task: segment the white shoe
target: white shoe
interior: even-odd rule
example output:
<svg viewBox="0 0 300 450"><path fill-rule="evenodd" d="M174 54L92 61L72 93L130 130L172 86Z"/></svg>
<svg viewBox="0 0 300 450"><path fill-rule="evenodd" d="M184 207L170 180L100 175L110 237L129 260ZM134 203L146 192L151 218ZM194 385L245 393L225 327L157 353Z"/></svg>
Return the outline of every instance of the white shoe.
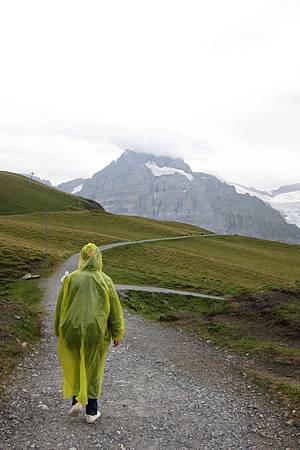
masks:
<svg viewBox="0 0 300 450"><path fill-rule="evenodd" d="M83 406L80 402L77 402L77 403L73 405L71 409L69 411L69 416L73 417L77 417L79 414Z"/></svg>
<svg viewBox="0 0 300 450"><path fill-rule="evenodd" d="M96 415L86 415L86 422L89 423L94 423L101 415L100 410L99 412L98 410Z"/></svg>

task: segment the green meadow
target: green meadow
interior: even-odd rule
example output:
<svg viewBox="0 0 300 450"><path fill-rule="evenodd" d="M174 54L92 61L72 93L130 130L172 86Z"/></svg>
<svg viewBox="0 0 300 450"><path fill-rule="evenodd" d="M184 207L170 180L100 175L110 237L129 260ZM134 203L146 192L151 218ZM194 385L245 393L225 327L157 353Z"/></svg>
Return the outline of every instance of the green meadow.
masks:
<svg viewBox="0 0 300 450"><path fill-rule="evenodd" d="M102 209L94 204L94 202L61 192L54 188L42 184L34 180L30 180L26 177L18 174L8 172L0 171L0 214L22 214L40 211L49 211L73 209L77 209L88 210L97 208Z"/></svg>
<svg viewBox="0 0 300 450"><path fill-rule="evenodd" d="M250 238L234 236L215 236L209 237L195 237L184 240L156 242L139 246L126 247L113 250L113 253L105 255L105 267L109 274L121 283L136 284L152 284L164 287L201 291L208 293L232 295L247 291L261 292L273 289L280 289L297 290L300 286L300 247L296 245L291 245Z"/></svg>

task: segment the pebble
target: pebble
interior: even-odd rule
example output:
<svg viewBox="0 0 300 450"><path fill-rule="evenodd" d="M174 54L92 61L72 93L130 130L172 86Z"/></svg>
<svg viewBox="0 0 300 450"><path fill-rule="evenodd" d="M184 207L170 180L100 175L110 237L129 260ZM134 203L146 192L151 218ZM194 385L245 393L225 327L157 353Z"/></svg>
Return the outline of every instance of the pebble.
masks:
<svg viewBox="0 0 300 450"><path fill-rule="evenodd" d="M49 410L49 407L47 405L43 404L39 404L38 407L39 408L40 408L44 410Z"/></svg>

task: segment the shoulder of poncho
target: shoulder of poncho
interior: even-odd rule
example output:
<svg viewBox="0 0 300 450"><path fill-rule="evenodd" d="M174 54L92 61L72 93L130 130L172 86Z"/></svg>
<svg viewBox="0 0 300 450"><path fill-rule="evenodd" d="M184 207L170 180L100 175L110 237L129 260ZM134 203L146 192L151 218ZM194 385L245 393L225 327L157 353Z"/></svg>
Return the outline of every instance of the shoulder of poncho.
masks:
<svg viewBox="0 0 300 450"><path fill-rule="evenodd" d="M104 272L102 270L101 274L102 273L104 279L107 284L112 285L113 283L112 279Z"/></svg>
<svg viewBox="0 0 300 450"><path fill-rule="evenodd" d="M65 278L70 280L78 275L81 271L77 269L67 275L68 276Z"/></svg>
<svg viewBox="0 0 300 450"><path fill-rule="evenodd" d="M72 284L74 281L82 278L83 274L85 274L85 272L78 269L69 274L64 281L68 280L68 282Z"/></svg>
<svg viewBox="0 0 300 450"><path fill-rule="evenodd" d="M79 269L75 269L75 270L69 273L68 276L70 276L68 277L73 276L79 272L81 271Z"/></svg>

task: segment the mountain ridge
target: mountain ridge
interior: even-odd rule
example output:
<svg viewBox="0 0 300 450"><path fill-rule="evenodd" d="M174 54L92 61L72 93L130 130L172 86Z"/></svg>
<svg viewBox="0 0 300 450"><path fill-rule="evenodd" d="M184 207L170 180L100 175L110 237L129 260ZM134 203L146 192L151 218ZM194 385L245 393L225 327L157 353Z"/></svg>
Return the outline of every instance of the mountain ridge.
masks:
<svg viewBox="0 0 300 450"><path fill-rule="evenodd" d="M97 172L89 179L84 182L79 192L81 196L93 199L101 203L106 210L116 214L136 215L164 220L171 220L198 225L218 233L227 234L236 234L294 243L300 243L300 229L294 225L287 223L281 214L264 201L256 196L246 196L236 191L235 187L213 175L202 172L193 172L187 163L182 159L154 155L147 153L140 153L127 149L117 160L112 162L103 169Z"/></svg>
<svg viewBox="0 0 300 450"><path fill-rule="evenodd" d="M244 195L248 194L259 198L267 204L269 204L275 209L279 211L288 223L297 225L300 229L300 183L291 185L282 186L276 190L268 191L260 191L254 188L249 188L243 185L231 183L239 193Z"/></svg>

